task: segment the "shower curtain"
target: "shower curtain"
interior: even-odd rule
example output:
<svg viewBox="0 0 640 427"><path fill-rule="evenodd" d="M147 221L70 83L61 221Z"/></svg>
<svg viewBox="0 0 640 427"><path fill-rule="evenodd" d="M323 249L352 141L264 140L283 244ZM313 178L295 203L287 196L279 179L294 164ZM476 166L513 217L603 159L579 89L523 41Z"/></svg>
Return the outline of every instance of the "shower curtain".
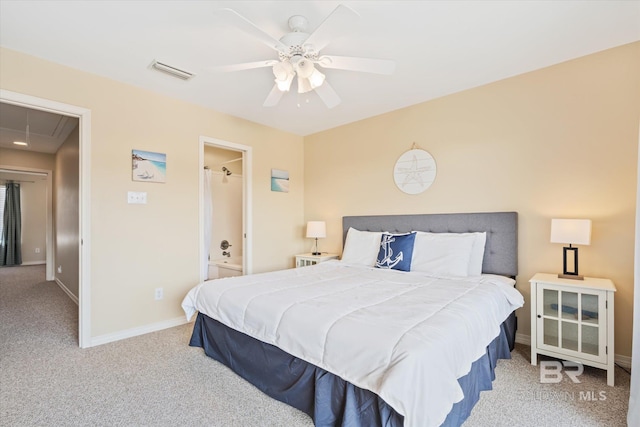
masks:
<svg viewBox="0 0 640 427"><path fill-rule="evenodd" d="M208 276L208 265L212 234L212 211L213 207L212 194L212 188L211 181L212 173L210 169L205 169L204 172L203 194L204 212L204 245L202 265L202 277L206 280Z"/></svg>
<svg viewBox="0 0 640 427"><path fill-rule="evenodd" d="M0 266L22 265L21 246L21 214L20 185L13 182L7 182L6 187L4 213L2 220L3 222L3 232L0 238Z"/></svg>

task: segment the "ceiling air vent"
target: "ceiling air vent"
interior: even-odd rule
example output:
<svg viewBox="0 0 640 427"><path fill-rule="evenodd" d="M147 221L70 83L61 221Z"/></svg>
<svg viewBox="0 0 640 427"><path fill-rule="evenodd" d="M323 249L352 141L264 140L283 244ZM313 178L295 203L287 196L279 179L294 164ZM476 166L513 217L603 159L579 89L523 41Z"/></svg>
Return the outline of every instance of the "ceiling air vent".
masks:
<svg viewBox="0 0 640 427"><path fill-rule="evenodd" d="M183 80L187 80L191 79L194 75L193 73L180 69L158 61L154 60L151 65L151 68L162 72L178 78Z"/></svg>

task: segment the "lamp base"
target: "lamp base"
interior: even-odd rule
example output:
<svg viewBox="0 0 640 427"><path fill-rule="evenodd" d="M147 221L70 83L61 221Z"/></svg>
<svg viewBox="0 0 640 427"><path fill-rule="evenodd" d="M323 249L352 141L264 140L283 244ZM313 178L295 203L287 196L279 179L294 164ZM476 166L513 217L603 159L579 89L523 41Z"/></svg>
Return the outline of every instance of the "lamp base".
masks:
<svg viewBox="0 0 640 427"><path fill-rule="evenodd" d="M580 280L584 280L584 276L580 275L566 274L558 274L558 278L567 279Z"/></svg>
<svg viewBox="0 0 640 427"><path fill-rule="evenodd" d="M563 247L563 273L558 275L559 278L577 280L584 280L584 277L578 274L578 248L572 247L571 245L568 247ZM573 270L571 271L568 270L568 261L571 261L571 256L573 256Z"/></svg>
<svg viewBox="0 0 640 427"><path fill-rule="evenodd" d="M321 252L319 251L318 244L318 238L315 238L315 247L313 252L312 253L313 256L317 256L321 255Z"/></svg>

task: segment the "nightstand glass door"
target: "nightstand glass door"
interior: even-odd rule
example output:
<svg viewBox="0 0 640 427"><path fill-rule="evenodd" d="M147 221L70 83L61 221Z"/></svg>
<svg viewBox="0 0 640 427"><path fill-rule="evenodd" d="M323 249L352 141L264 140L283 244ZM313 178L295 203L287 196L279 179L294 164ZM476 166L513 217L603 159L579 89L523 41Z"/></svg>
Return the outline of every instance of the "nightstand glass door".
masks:
<svg viewBox="0 0 640 427"><path fill-rule="evenodd" d="M538 288L537 303L537 319L538 323L537 332L537 338L540 348L559 351L568 355L573 353L578 357L599 362L606 361L605 347L606 343L606 331L603 325L606 312L606 293L602 291L586 291L545 285Z"/></svg>

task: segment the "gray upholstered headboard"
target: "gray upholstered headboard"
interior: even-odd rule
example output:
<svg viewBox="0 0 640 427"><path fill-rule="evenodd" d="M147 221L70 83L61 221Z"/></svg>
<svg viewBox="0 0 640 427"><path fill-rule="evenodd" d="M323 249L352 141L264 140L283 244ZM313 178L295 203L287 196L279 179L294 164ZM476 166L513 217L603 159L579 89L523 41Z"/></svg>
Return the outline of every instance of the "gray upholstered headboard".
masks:
<svg viewBox="0 0 640 427"><path fill-rule="evenodd" d="M483 263L483 273L496 274L515 277L518 271L517 264L518 257L517 250L518 223L517 212L497 212L493 213L470 213L436 214L389 215L359 216L343 216L343 243L350 227L364 231L408 232L412 231L445 232L461 233L466 232L487 232L487 238Z"/></svg>

